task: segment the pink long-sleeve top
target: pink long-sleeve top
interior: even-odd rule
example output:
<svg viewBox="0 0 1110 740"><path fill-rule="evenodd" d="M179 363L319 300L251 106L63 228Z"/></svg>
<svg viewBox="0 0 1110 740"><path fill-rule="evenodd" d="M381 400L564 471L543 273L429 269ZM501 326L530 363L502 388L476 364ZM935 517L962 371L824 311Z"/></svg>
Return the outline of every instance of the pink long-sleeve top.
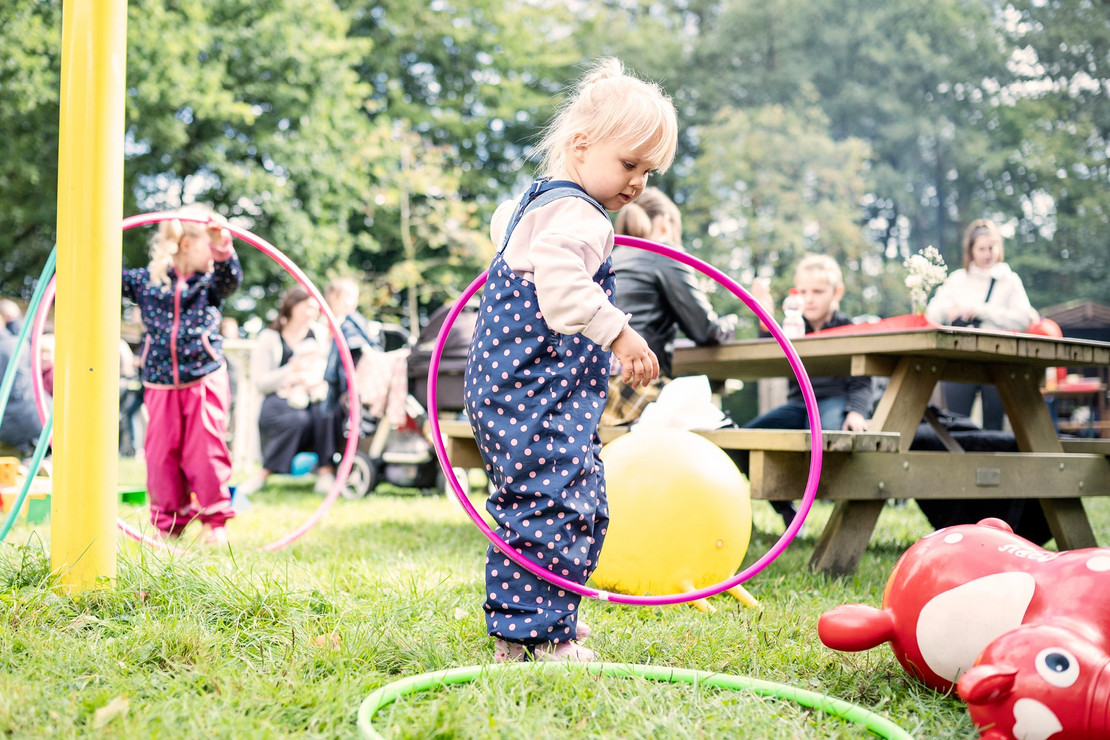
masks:
<svg viewBox="0 0 1110 740"><path fill-rule="evenodd" d="M556 332L571 335L579 333L607 350L631 318L613 304L602 288L593 281L593 276L610 255L614 242L613 224L587 201L577 197L564 197L526 213L513 231L503 253L504 260L518 276L534 282L540 309L549 327ZM500 205L491 222L491 235L495 245L500 245L516 203L508 200Z"/></svg>

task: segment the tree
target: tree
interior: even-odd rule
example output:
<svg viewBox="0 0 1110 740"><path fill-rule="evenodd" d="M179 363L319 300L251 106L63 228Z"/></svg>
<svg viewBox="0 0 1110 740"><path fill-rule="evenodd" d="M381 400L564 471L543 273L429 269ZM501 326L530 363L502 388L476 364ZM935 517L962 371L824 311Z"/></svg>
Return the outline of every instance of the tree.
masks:
<svg viewBox="0 0 1110 740"><path fill-rule="evenodd" d="M866 186L856 206L856 218L873 247L864 266L875 279L900 270L904 256L929 244L957 248L959 234L980 182L977 178L994 145L986 126L989 93L1008 82L1007 51L988 4L972 0L945 0L924 4L908 0L788 0L772 4L743 0L725 0L719 3L657 2L631 5L613 3L611 14L627 13L639 24L669 25L675 33L652 37L664 49L681 48L680 59L663 58L681 73L678 93L685 151L698 165L681 169L672 185L678 199L706 179L702 166L717 164L706 155L705 134L715 115L726 108L752 114L768 106L779 106L807 119L813 107L822 111L826 122L822 135L834 142L856 140L867 144ZM621 37L612 39L610 47L628 51L631 64L651 63L653 49ZM904 295L892 296L890 308L904 305ZM662 12L671 20L647 21Z"/></svg>
<svg viewBox="0 0 1110 740"><path fill-rule="evenodd" d="M701 257L747 284L766 268L777 272L775 287L780 294L792 284L794 263L806 252L820 252L834 257L845 271L857 277L848 283L845 310L855 313L880 309L875 291L867 291L868 282L881 268L872 255L859 221L859 203L865 191L867 145L858 140L833 141L827 134L827 120L815 107L801 113L774 104L749 110L724 109L710 126L702 127L699 137L702 150L694 168L697 175L691 180L684 212L694 232L704 235L690 241Z"/></svg>
<svg viewBox="0 0 1110 740"><path fill-rule="evenodd" d="M369 287L364 296L374 315L406 324L413 332L418 331L424 313L458 297L472 279L487 267L493 251L476 203L460 196L460 172L448 164L458 155L447 147L430 145L401 121L388 125L382 119L367 144L372 162L368 175L374 184L370 190L364 231L351 259L355 266L367 276Z"/></svg>
<svg viewBox="0 0 1110 740"><path fill-rule="evenodd" d="M1079 297L1110 303L1110 187L1110 15L1103 4L1085 2L1067 3L1020 0L1009 5L1005 18L1017 81L1001 93L995 123L1004 157L986 173L1004 194L997 201L998 215L1014 234L1006 258L1023 277L1032 302L1039 308Z"/></svg>
<svg viewBox="0 0 1110 740"><path fill-rule="evenodd" d="M533 140L552 113L557 97L581 60L573 35L576 20L565 4L554 0L523 3L494 0L418 3L381 0L369 6L342 0L352 17L352 35L371 40L372 48L358 67L363 80L373 87L373 115L408 121L410 128L433 145L449 147L449 164L460 168L460 194L491 210L501 195L518 182Z"/></svg>
<svg viewBox="0 0 1110 740"><path fill-rule="evenodd" d="M367 52L367 42L348 38L347 16L332 5L305 0L280 0L273 2L182 0L171 6L152 0L131 2L129 20L126 188L128 207L143 211L167 208L191 200L212 202L222 213L276 245L314 280L322 280L328 267L345 262L356 242L350 224L360 220L367 191L365 145L371 126L362 109L370 89L358 80L354 67ZM271 262L245 254L246 285L262 286L271 293L281 290L280 269ZM133 265L145 262L140 234L130 241L126 254Z"/></svg>
<svg viewBox="0 0 1110 740"><path fill-rule="evenodd" d="M46 0L30 2L6 3L0 10L0 44L5 50L0 59L0 129L0 233L0 294L29 298L55 240L56 222L59 108L58 100L61 41L61 3Z"/></svg>

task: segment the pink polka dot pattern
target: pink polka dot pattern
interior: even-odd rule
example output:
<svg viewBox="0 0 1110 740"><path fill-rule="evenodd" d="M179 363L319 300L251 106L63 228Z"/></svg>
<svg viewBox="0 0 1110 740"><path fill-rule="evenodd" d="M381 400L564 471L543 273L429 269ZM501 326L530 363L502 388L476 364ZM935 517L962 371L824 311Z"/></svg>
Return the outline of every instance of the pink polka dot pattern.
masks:
<svg viewBox="0 0 1110 740"><path fill-rule="evenodd" d="M468 414L494 491L485 506L498 524L497 534L509 545L543 567L575 583L585 583L596 566L609 519L597 427L605 402L610 354L581 335L564 335L551 331L538 308L534 284L517 276L498 255L489 270L465 373L465 398ZM577 611L581 596L537 578L491 545L487 553L485 610L490 634L521 643L562 642L576 638ZM593 278L612 295L613 274L608 259Z"/></svg>

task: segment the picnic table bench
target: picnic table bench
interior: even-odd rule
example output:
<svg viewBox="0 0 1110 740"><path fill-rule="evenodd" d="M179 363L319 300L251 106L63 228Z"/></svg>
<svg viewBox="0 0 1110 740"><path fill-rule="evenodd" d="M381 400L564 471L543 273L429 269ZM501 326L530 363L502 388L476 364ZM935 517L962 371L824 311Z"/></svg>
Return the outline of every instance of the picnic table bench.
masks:
<svg viewBox="0 0 1110 740"><path fill-rule="evenodd" d="M718 429L696 432L734 457L742 452L749 456L751 498L758 500L787 500L799 498L803 495L809 468L809 457L812 449L811 434L808 430L733 429ZM823 465L843 467L856 457L870 457L874 453L897 454L901 435L891 432L868 432L824 431L822 435ZM440 426L452 466L480 468L483 464L468 421L442 420ZM830 480L823 476L818 488L818 498L847 498L851 493L828 485ZM632 432L627 426L601 426L599 436L604 444ZM876 467L881 471L898 465ZM884 488L880 481L876 489L880 491Z"/></svg>
<svg viewBox="0 0 1110 740"><path fill-rule="evenodd" d="M1110 486L1110 476L1102 458L1110 454L1110 440L1096 439L1061 440L1064 453L965 453L945 460L946 474L943 484L919 474L936 462L935 451L900 451L901 434L893 432L822 431L823 471L817 498L835 500L913 498L917 499L998 498L1005 468L1006 477L1024 481L1023 489L1006 491L1006 497L1057 498L1074 496L1073 487L1059 483L1074 480L1075 488L1096 490ZM740 451L749 453L751 497L756 500L791 500L801 498L808 475L811 435L808 430L720 429L696 432L732 455ZM468 421L441 420L440 426L452 466L481 468L483 464ZM631 431L626 427L604 426L598 430L604 444Z"/></svg>

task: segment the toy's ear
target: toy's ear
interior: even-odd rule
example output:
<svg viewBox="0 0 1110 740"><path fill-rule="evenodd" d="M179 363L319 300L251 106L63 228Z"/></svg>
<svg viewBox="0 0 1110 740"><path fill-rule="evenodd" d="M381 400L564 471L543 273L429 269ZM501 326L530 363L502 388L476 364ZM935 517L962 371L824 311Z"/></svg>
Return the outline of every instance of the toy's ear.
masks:
<svg viewBox="0 0 1110 740"><path fill-rule="evenodd" d="M1009 666L992 664L981 664L971 668L958 679L957 686L957 692L964 701L970 704L989 704L1007 695L1012 691L1016 678L1017 670Z"/></svg>
<svg viewBox="0 0 1110 740"><path fill-rule="evenodd" d="M889 612L862 604L842 605L822 614L818 622L818 635L824 645L835 650L856 652L869 649L889 641L894 638L893 619Z"/></svg>
<svg viewBox="0 0 1110 740"><path fill-rule="evenodd" d="M1005 521L1001 519L991 517L980 520L977 524L980 526L986 526L1001 530L1006 532L1013 533L1012 527Z"/></svg>

